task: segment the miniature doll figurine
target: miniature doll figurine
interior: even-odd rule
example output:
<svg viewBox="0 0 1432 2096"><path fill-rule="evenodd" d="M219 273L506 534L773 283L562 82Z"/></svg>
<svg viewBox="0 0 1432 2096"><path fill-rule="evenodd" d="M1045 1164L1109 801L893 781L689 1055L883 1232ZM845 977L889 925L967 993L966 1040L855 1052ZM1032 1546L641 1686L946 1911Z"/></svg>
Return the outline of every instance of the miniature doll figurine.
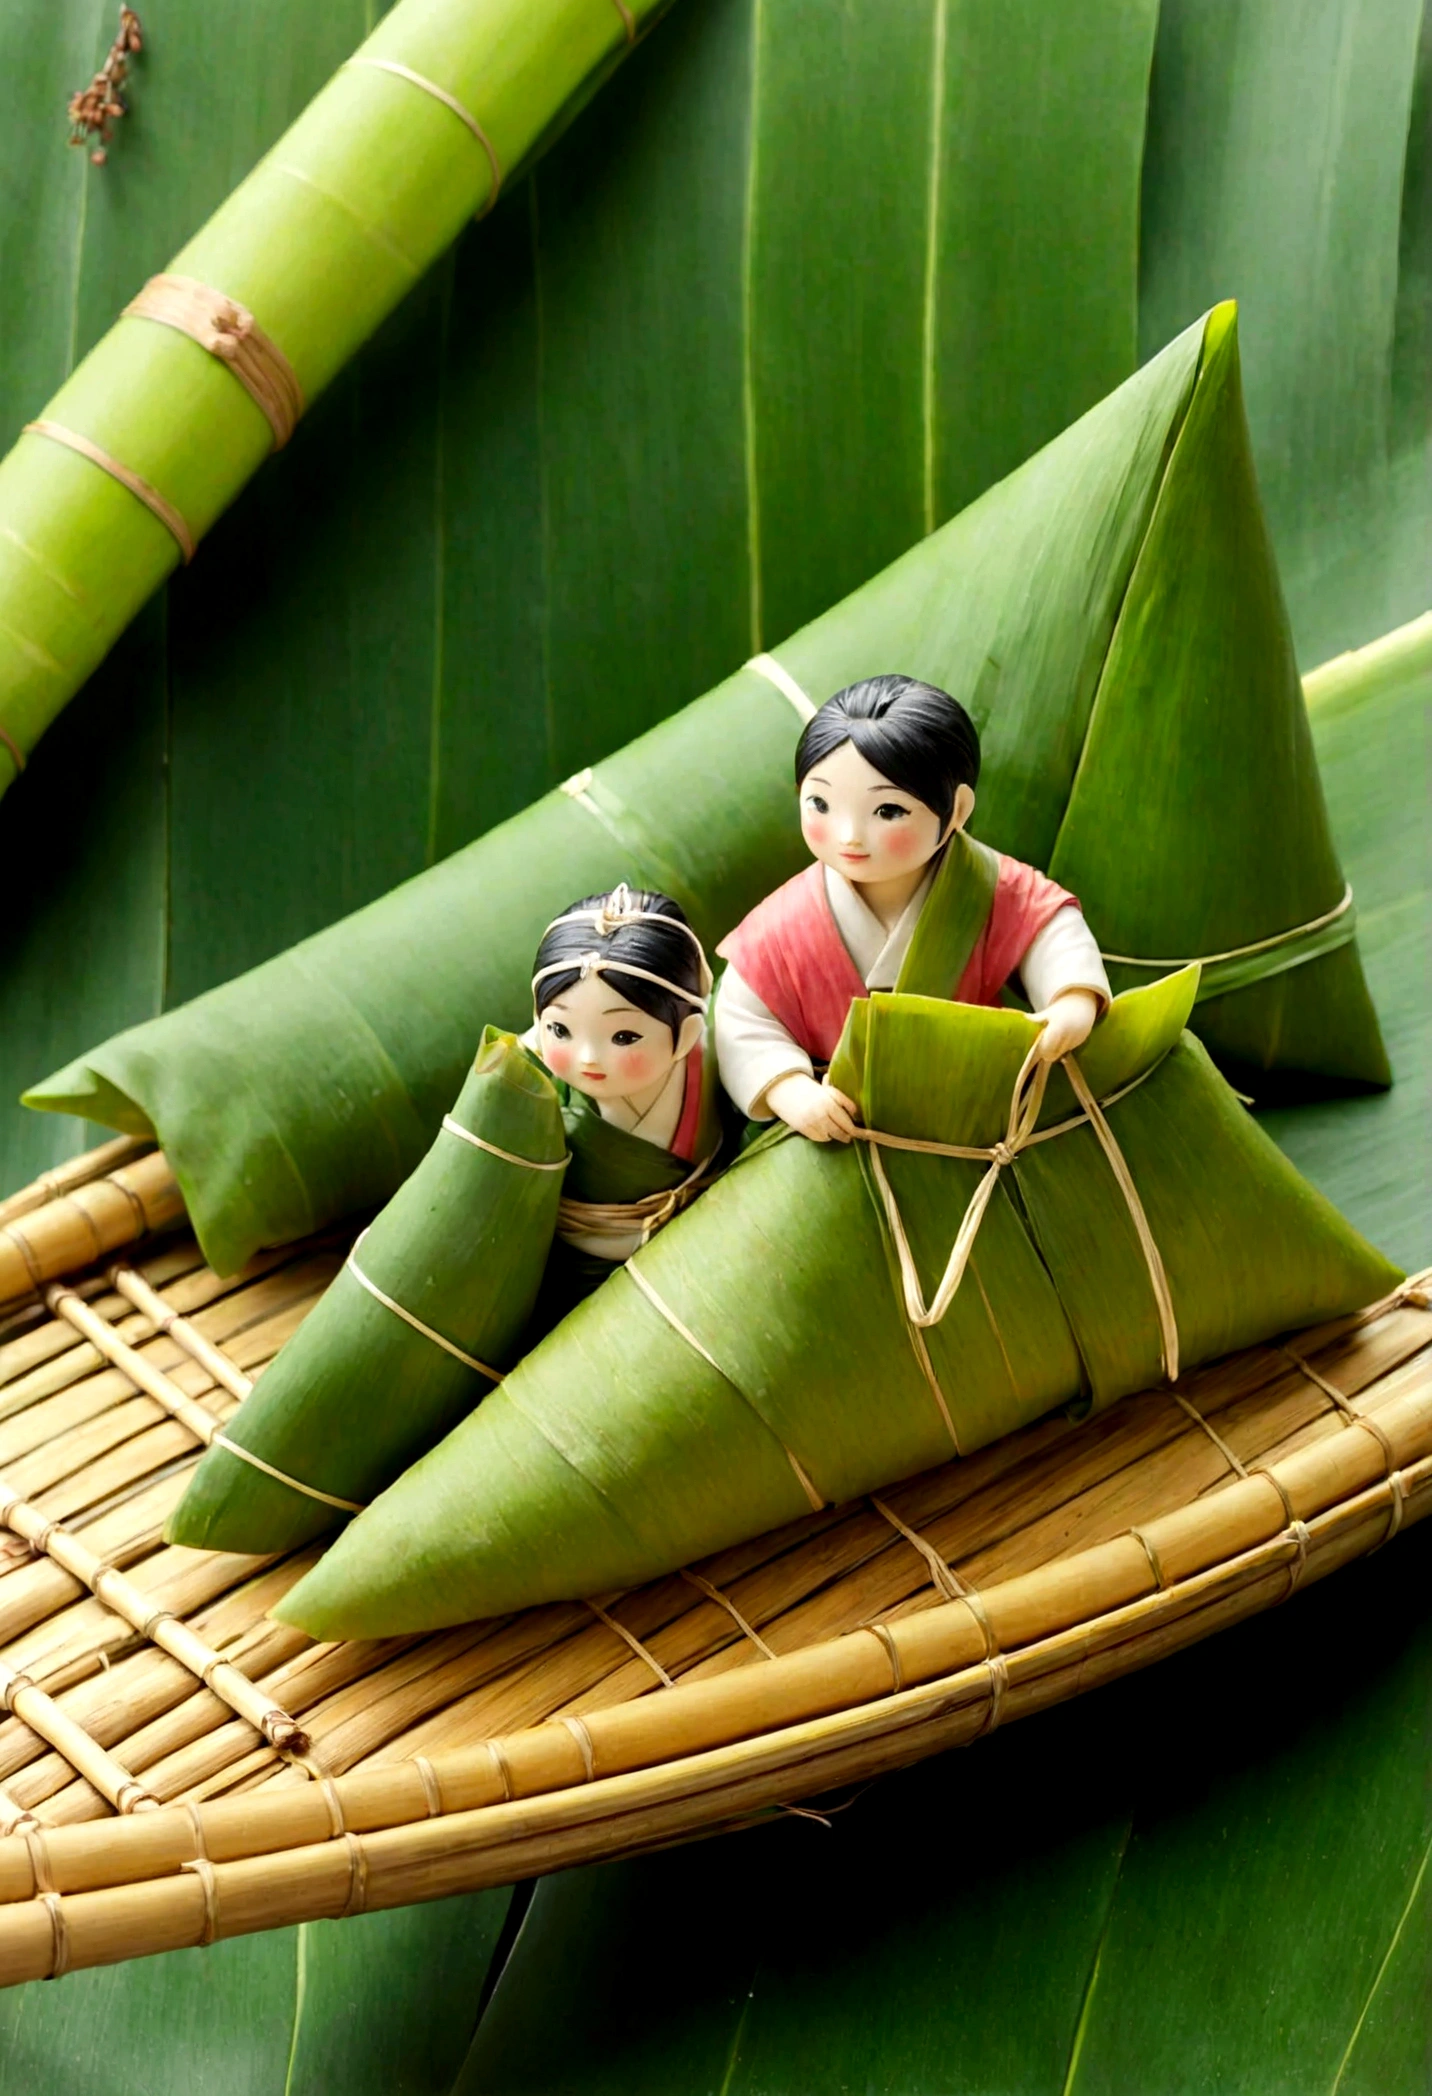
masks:
<svg viewBox="0 0 1432 2096"><path fill-rule="evenodd" d="M907 988L901 974L941 864L972 814L980 763L978 735L964 708L947 693L910 677L884 674L850 685L821 705L800 736L795 767L803 834L816 861L754 909L717 949L729 962L716 999L715 1034L721 1079L734 1101L753 1120L780 1118L815 1141L851 1140L855 1110L849 1098L815 1077L835 1049L852 1001L872 990ZM944 993L959 1002L994 1005L1016 971L1036 1019L1044 1022L1039 1053L1049 1063L1082 1045L1111 995L1102 960L1074 897L1030 866L966 841L948 872L971 887L952 897L942 882L941 904L962 909L968 932Z"/></svg>
<svg viewBox="0 0 1432 2096"><path fill-rule="evenodd" d="M698 938L674 900L624 886L577 902L548 926L537 951L533 980L535 1024L524 1040L557 1081L571 1156L558 1218L554 1287L548 1291L548 1309L578 1299L692 1198L712 1165L720 1141L714 1059L707 1051L705 1014L712 974Z"/></svg>

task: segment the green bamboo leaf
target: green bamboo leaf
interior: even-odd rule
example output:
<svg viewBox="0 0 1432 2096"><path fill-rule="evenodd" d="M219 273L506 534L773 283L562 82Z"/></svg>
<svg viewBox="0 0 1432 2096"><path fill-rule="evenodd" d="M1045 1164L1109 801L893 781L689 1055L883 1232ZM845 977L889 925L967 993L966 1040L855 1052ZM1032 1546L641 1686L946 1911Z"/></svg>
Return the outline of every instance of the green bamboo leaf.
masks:
<svg viewBox="0 0 1432 2096"><path fill-rule="evenodd" d="M72 1975L59 1985L30 1984L0 1995L0 2075L5 2086L32 2096L334 2096L445 2096L469 2046L487 1973L498 1944L510 1897L506 1889L341 1922L321 1922Z"/></svg>
<svg viewBox="0 0 1432 2096"><path fill-rule="evenodd" d="M1432 738L1432 621L1431 614L1384 644L1330 666L1310 679L1310 715L1334 827L1362 901L1359 935L1373 992L1384 1023L1396 1081L1389 1094L1268 1111L1259 1116L1289 1156L1355 1222L1411 1269L1432 1260L1424 1187L1432 1171L1432 1151L1424 1105L1432 1075L1432 1033L1426 989L1425 928L1432 909L1432 870L1426 846L1426 758Z"/></svg>
<svg viewBox="0 0 1432 2096"><path fill-rule="evenodd" d="M1260 1756L1239 1755L1210 1793L1193 1790L1140 1817L1126 1855L1082 2021L1081 2042L1068 2084L1075 2096L1112 2096L1133 2086L1219 2090L1252 2087L1272 2092L1332 2089L1398 1937L1432 1838L1432 1790L1427 1779L1425 1709L1432 1654L1432 1626L1422 1612L1401 1626L1401 1649L1382 1647L1377 1694L1307 1696L1294 1662L1307 1634L1302 1624L1268 1660L1284 1690L1280 1723L1265 1714ZM1298 1916L1298 1955L1278 1957L1276 1990L1270 1988L1273 1943L1287 1944ZM1342 1591L1341 1621L1355 1640L1371 1628L1352 1616L1353 1591ZM1417 1538L1416 1559L1427 1563L1426 1538ZM1204 1668L1213 1689L1211 1653Z"/></svg>
<svg viewBox="0 0 1432 2096"><path fill-rule="evenodd" d="M1271 544L1262 520L1238 385L1237 345L1228 309L1219 309L1208 329L1199 386L1179 436L1104 668L1077 779L1049 866L1054 877L1081 894L1099 896L1100 942L1111 955L1170 955L1165 889L1214 849L1223 866L1223 883L1204 879L1183 923L1191 937L1185 956L1219 956L1254 939L1237 898L1258 895L1268 930L1324 922L1345 900L1344 883L1327 820ZM1274 971L1223 993L1227 975L1214 966L1201 988L1200 1033L1230 1064L1249 1066L1255 1087L1271 1064L1360 1082L1391 1082L1351 932L1351 913L1322 932L1343 942L1311 959L1304 941L1242 962ZM1147 969L1115 967L1114 984L1147 979Z"/></svg>
<svg viewBox="0 0 1432 2096"><path fill-rule="evenodd" d="M1421 323L1428 269L1427 46L1411 130L1422 0L1344 7L1303 0L1272 8L1247 0L1212 10L1192 0L1164 0L1155 55L1143 203L1140 335L1145 354L1217 296L1238 295L1244 315L1249 404L1258 462L1304 661L1314 661L1407 619L1426 605L1432 403ZM1400 263L1407 263L1410 305L1400 290Z"/></svg>

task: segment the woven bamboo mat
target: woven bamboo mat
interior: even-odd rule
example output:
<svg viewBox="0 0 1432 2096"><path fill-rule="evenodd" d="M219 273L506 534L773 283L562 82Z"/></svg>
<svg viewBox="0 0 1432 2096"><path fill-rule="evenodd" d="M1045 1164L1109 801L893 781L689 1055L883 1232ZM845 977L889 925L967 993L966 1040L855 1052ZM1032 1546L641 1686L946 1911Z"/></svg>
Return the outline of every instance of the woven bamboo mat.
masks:
<svg viewBox="0 0 1432 2096"><path fill-rule="evenodd" d="M0 1424L0 1851L0 1982L8 1983L267 1927L474 1889L739 1823L959 1743L1149 1662L1288 1597L1432 1510L1432 1315L1424 1277L1357 1317L1241 1354L1080 1423L1061 1415L867 1501L829 1509L645 1588L409 1639L319 1645L266 1616L315 1553L278 1561L165 1547L161 1530L203 1445L313 1305L345 1256L346 1238L327 1236L265 1256L226 1280L203 1264L161 1155L106 1148L0 1209Z"/></svg>

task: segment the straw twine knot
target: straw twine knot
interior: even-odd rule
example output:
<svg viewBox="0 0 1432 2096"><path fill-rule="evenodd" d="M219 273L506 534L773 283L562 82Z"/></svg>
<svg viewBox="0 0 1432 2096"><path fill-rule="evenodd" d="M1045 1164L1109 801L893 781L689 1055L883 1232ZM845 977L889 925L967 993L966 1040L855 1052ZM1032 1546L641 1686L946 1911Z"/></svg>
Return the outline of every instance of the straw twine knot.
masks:
<svg viewBox="0 0 1432 2096"><path fill-rule="evenodd" d="M253 316L230 301L226 300L216 306L210 317L213 337L210 347L213 354L230 361L236 357L253 327Z"/></svg>

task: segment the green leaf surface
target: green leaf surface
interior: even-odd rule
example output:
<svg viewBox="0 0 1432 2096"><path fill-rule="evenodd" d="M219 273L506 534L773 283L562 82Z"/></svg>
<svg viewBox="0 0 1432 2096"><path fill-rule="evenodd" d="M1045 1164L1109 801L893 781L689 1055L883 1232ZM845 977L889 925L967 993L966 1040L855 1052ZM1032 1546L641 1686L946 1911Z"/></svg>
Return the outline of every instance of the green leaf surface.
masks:
<svg viewBox="0 0 1432 2096"><path fill-rule="evenodd" d="M1373 665L1309 709L1335 834L1359 902L1359 942L1393 1066L1394 1088L1383 1095L1265 1111L1260 1118L1286 1152L1352 1221L1410 1270L1432 1262L1426 1188L1432 1180L1432 1140L1426 1107L1432 1080L1432 1001L1426 929L1432 913L1432 838L1427 819L1427 784L1432 756L1432 621L1427 621L1419 639L1383 670Z"/></svg>
<svg viewBox="0 0 1432 2096"><path fill-rule="evenodd" d="M1425 348L1429 260L1428 46L1422 0L1239 0L1163 0L1153 69L1141 236L1140 339L1144 355L1216 297L1239 298L1255 453L1305 665L1402 622L1425 609L1432 558L1432 374Z"/></svg>
<svg viewBox="0 0 1432 2096"><path fill-rule="evenodd" d="M67 1976L59 1983L32 1983L0 1994L0 2086L28 2096L348 2096L447 2096L474 2032L488 1970L501 1934L511 1894L502 1890L335 1922L320 1922Z"/></svg>

